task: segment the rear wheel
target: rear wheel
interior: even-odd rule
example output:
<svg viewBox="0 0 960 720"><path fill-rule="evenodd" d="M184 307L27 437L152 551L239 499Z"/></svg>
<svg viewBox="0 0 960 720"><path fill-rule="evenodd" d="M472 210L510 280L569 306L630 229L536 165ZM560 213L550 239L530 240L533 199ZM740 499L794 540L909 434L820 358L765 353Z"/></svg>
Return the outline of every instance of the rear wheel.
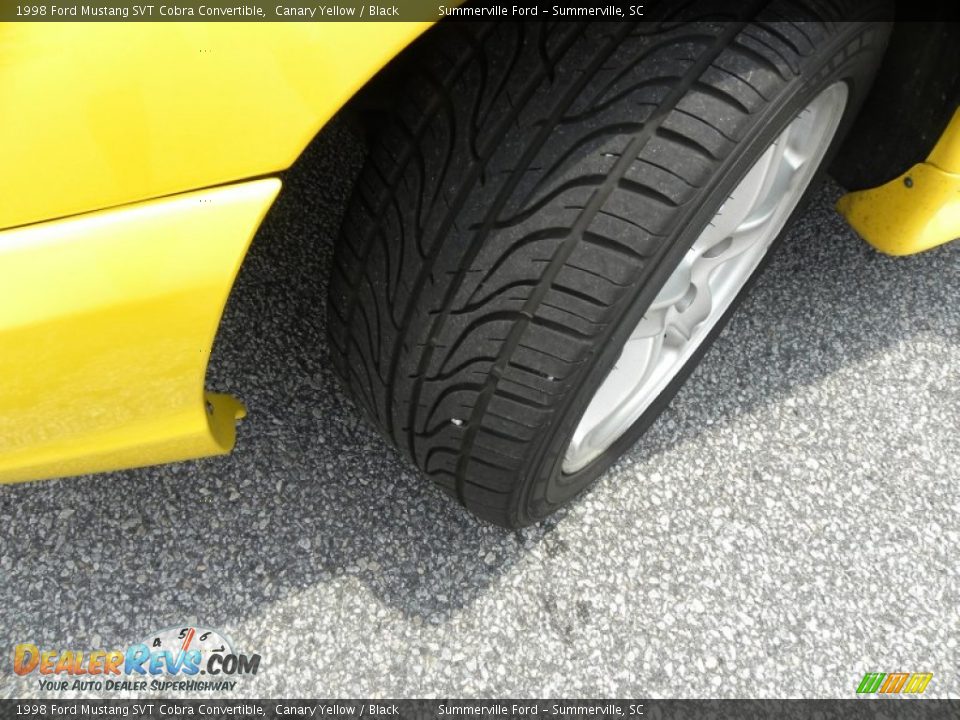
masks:
<svg viewBox="0 0 960 720"><path fill-rule="evenodd" d="M810 22L699 22L662 24L442 25L409 54L404 100L392 113L373 147L345 219L330 290L330 334L335 364L353 397L389 438L442 487L483 518L511 528L540 520L588 486L643 433L702 355L806 194L863 96L887 39L885 26L866 22L830 23L811 15Z"/></svg>

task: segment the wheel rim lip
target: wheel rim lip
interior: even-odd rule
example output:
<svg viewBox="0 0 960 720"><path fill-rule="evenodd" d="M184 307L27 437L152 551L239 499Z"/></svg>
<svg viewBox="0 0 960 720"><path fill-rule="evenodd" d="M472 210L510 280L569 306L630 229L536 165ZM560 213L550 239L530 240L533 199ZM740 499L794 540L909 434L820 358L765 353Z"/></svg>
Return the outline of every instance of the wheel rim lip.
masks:
<svg viewBox="0 0 960 720"><path fill-rule="evenodd" d="M670 276L625 343L618 361L596 391L584 411L566 449L561 467L563 475L571 475L584 469L610 448L649 408L687 363L728 309L757 268L812 181L835 135L849 98L849 89L845 82L837 81L819 93L778 136L738 183L727 202L719 209ZM729 203L733 203L744 185L772 153L782 162L796 161L796 155L789 152L797 141L807 142L802 164L788 178L790 183L776 198L770 194L778 189L773 185L765 195L758 190L744 217L744 221L751 221L753 209L760 209L772 198L775 202L757 227L743 231L753 235L749 246L734 253L731 260L721 260L713 266L701 264L699 281L707 285L707 296L714 300L707 316L690 331L689 337L675 347L661 340L661 348L668 348L672 358L665 353L653 354L638 372L629 362L637 359L637 348L630 346L658 303L667 303L666 309L679 307L684 297L670 305L670 300L679 294L683 278L678 279L678 273L692 273L695 261L712 259L706 254L714 247L702 242L716 224ZM784 165L768 168L761 182L782 176ZM718 277L716 270L738 258L742 259ZM742 228L740 223L730 231L735 243ZM722 237L716 244L725 243L730 238ZM698 287L693 301L701 294Z"/></svg>

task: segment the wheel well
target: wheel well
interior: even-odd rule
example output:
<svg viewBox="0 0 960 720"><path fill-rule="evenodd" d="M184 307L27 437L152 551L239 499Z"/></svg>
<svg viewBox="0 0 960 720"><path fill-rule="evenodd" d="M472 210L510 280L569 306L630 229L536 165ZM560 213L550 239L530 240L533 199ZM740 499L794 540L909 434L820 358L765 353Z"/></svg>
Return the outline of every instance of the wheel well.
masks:
<svg viewBox="0 0 960 720"><path fill-rule="evenodd" d="M831 172L840 183L849 189L872 187L884 183L925 158L948 123L953 112L960 102L960 70L956 50L960 43L960 22L901 22L895 24L886 53L873 86L851 131L832 164ZM365 135L379 126L383 112L398 102L403 83L398 82L407 64L404 59L432 34L448 31L455 24L441 22L426 32L377 73L350 101L342 114Z"/></svg>
<svg viewBox="0 0 960 720"><path fill-rule="evenodd" d="M852 129L831 167L831 172L840 183L851 190L877 186L890 180L925 158L946 126L960 99L960 66L956 50L960 43L960 22L901 22L894 26L889 45L873 86Z"/></svg>

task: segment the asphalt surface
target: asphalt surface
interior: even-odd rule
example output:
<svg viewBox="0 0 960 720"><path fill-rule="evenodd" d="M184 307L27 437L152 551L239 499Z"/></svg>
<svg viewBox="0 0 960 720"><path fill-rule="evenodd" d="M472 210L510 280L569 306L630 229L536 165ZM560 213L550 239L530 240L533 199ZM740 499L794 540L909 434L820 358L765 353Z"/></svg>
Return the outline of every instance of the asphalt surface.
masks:
<svg viewBox="0 0 960 720"><path fill-rule="evenodd" d="M830 208L841 190L830 184L821 192L704 362L649 434L588 495L542 526L511 533L480 523L423 480L362 420L331 374L324 337L326 276L340 214L363 151L347 130L337 127L322 136L289 177L287 188L258 235L227 310L207 385L242 396L250 408L233 455L226 457L100 476L0 487L0 696L68 697L85 693L43 693L34 678L14 678L10 660L16 642L80 649L125 647L159 628L192 624L221 629L241 651L263 655L260 674L242 679L233 694L240 697L369 696L508 696L851 697L865 671L933 671L927 696L960 698L960 243L907 259L884 258L863 245Z"/></svg>

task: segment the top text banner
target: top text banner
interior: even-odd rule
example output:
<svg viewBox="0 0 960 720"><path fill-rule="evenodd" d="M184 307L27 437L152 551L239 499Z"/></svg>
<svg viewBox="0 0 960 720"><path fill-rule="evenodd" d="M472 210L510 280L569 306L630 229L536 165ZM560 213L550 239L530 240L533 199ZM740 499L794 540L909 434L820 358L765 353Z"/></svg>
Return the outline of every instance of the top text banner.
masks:
<svg viewBox="0 0 960 720"><path fill-rule="evenodd" d="M570 0L534 0L500 3L487 1L462 3L455 0L404 0L373 2L318 2L314 0L195 0L191 2L135 2L128 0L95 0L88 2L73 0L51 0L32 2L0 0L0 22L19 22L73 21L78 22L238 21L247 22L413 21L519 19L547 21L564 20L682 20L704 17L705 8L712 19L727 15L732 19L755 16L767 3L762 0L708 0L691 2L683 0L645 0L641 2L577 2ZM890 0L880 19L907 19L930 20L945 18L954 10L938 0ZM804 20L810 17L785 17L791 8L802 8L801 4L779 3L777 20ZM859 7L858 2L845 3L851 15Z"/></svg>
<svg viewBox="0 0 960 720"><path fill-rule="evenodd" d="M126 0L105 0L90 2L71 0L52 0L20 3L15 0L0 0L0 21L117 21L121 22L192 21L326 22L331 21L435 21L445 18L476 20L503 18L570 19L624 19L643 17L643 3L615 3L603 6L546 1L515 4L471 3L465 5L454 0L404 0L373 2L321 2L306 0L290 0L285 2L253 0L214 0L187 2L130 2ZM741 0L726 0L732 4Z"/></svg>

